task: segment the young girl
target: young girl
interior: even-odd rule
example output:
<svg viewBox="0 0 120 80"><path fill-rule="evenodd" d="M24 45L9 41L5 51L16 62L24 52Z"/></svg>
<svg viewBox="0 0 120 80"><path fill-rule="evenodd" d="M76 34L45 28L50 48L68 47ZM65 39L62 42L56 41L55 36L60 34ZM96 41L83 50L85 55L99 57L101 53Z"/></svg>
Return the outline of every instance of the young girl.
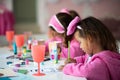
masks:
<svg viewBox="0 0 120 80"><path fill-rule="evenodd" d="M65 21L65 19L69 19L70 15L69 15L69 11L67 9L63 9L59 12L64 14L60 14L59 13L51 17L50 21L48 25L49 26L49 30L48 30L48 37L50 38L45 42L45 45L46 45L46 49L45 48L46 56L48 56L49 55L49 48L48 45L49 45L49 42L52 42L52 41L61 41L62 42L64 37L63 36L64 35L66 29L67 29L67 26L62 26L61 23L59 22L59 20L58 20L60 18L60 19L63 19L63 21ZM62 15L63 17L61 17ZM59 15L57 16L57 15ZM66 17L65 17L66 16ZM60 17L61 17L61 18Z"/></svg>
<svg viewBox="0 0 120 80"><path fill-rule="evenodd" d="M49 26L48 35L49 39L45 42L46 46L46 55L49 55L49 50L48 46L49 42L56 41L61 41L62 42L64 38L64 35L66 35L67 27L66 25L64 26L61 24L59 20L62 20L63 23L67 23L70 22L72 20L71 16L70 16L68 11L65 9L64 9L63 13L62 11L59 13L51 17L51 18L48 25ZM68 22L67 21L68 19Z"/></svg>
<svg viewBox="0 0 120 80"><path fill-rule="evenodd" d="M49 24L50 27L49 30L50 28L49 33L51 38L52 35L52 38L48 41L46 43L46 50L48 50L48 46L47 46L49 42L54 41L60 41L64 43L61 47L61 55L63 58L67 58L68 57L67 53L68 55L68 47L67 49L68 45L68 40L71 41L71 48L70 46L71 53L70 57L75 58L73 57L79 56L84 54L84 53L79 47L80 43L79 45L79 41L78 43L74 38L72 34L71 37L72 38L67 39L67 34L66 36L67 32L66 34L67 30L67 28L69 24L73 19L69 14L65 13L61 13L63 12L59 13L53 16L50 21ZM54 34L50 34L52 31L53 33Z"/></svg>
<svg viewBox="0 0 120 80"><path fill-rule="evenodd" d="M62 42L64 37L62 36L66 34L65 33L67 28L67 26L62 26L58 19L62 19L64 23L65 21L66 23L65 19L69 19L70 15L69 15L65 13L59 13L53 16L52 17L50 20L50 21L48 25L49 26L48 35L49 39L45 42L46 48L46 55L49 55L49 46L48 48L49 42L56 41L61 41Z"/></svg>
<svg viewBox="0 0 120 80"><path fill-rule="evenodd" d="M73 59L70 59L69 63L69 65L67 59L66 62L65 60L66 64L63 68L63 72L66 74L76 76L86 77L87 79L88 80L120 80L120 55L118 53L118 48L116 44L116 42L112 34L111 33L103 23L97 19L93 17L88 17L80 22L80 24L76 27L78 28L76 32L76 36L78 36L77 40L81 42L81 44L80 46L87 54L83 56L77 57Z"/></svg>
<svg viewBox="0 0 120 80"><path fill-rule="evenodd" d="M68 56L68 41L70 41L70 58L75 58L73 57L81 56L85 54L83 50L79 47L80 45L80 44L76 39L75 33L77 26L76 24L80 22L80 18L77 16L70 22L69 23L69 24L67 28L67 34L65 35L68 35L64 38L64 42L65 44L62 48L62 54L61 54L63 58L67 58Z"/></svg>

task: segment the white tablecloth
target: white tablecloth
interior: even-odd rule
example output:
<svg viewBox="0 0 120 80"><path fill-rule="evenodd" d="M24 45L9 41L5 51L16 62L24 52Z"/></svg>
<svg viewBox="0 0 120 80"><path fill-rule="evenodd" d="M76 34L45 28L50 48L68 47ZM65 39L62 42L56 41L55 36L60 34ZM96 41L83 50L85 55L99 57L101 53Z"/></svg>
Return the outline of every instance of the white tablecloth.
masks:
<svg viewBox="0 0 120 80"><path fill-rule="evenodd" d="M45 61L44 64L42 64L40 65L41 69L45 70L43 71L46 75L44 76L40 76L38 77L31 75L36 72L34 70L37 69L37 65L36 64L32 62L28 65L21 66L20 69L26 69L28 70L28 74L26 74L16 73L17 76L15 77L9 77L10 79L15 80L85 80L87 79L82 77L78 77L67 75L65 75L65 74L61 72L56 70L56 68L60 65L64 64L62 60L57 63L59 64L55 64L51 61ZM8 61L11 61L15 63L19 62L19 60L15 59L7 59L5 58L13 54L13 52L11 52L7 49L9 48L4 47L2 48L0 48L0 68L8 68L13 69L15 67L14 64L9 66L5 63ZM33 71L31 72L32 69ZM0 79L1 80L1 77Z"/></svg>

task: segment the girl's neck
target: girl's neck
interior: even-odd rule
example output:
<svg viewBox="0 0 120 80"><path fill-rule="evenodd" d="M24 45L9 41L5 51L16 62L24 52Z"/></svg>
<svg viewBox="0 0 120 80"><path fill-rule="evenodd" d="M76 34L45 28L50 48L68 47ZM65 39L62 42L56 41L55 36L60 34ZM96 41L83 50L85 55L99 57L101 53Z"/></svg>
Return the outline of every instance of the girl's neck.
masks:
<svg viewBox="0 0 120 80"><path fill-rule="evenodd" d="M102 49L101 45L97 44L95 44L93 48L93 55L102 51L103 51L103 47Z"/></svg>

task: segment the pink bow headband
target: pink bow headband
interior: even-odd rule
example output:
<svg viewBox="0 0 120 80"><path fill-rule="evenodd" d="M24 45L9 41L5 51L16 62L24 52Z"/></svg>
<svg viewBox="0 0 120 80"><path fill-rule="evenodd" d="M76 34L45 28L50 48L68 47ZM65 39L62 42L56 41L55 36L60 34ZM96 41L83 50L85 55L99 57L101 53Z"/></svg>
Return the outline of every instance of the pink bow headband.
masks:
<svg viewBox="0 0 120 80"><path fill-rule="evenodd" d="M49 25L47 26L51 26L59 33L64 33L65 31L63 26L59 21L56 16L55 14L50 20ZM60 11L60 12L70 14L68 9L65 8Z"/></svg>
<svg viewBox="0 0 120 80"><path fill-rule="evenodd" d="M68 26L67 31L67 36L71 35L75 30L77 27L77 23L81 20L77 15L70 23Z"/></svg>
<svg viewBox="0 0 120 80"><path fill-rule="evenodd" d="M65 32L64 29L63 25L60 23L55 14L50 20L49 25L50 26L51 26L59 33L64 33Z"/></svg>
<svg viewBox="0 0 120 80"><path fill-rule="evenodd" d="M59 21L56 16L55 14L50 20L49 25L50 26L51 26L59 33L64 33L65 31L63 26ZM67 30L67 34L68 36L72 34L75 30L77 26L77 24L80 20L80 19L77 15L70 23L68 26Z"/></svg>
<svg viewBox="0 0 120 80"><path fill-rule="evenodd" d="M60 11L60 12L70 14L69 10L66 8L65 8Z"/></svg>

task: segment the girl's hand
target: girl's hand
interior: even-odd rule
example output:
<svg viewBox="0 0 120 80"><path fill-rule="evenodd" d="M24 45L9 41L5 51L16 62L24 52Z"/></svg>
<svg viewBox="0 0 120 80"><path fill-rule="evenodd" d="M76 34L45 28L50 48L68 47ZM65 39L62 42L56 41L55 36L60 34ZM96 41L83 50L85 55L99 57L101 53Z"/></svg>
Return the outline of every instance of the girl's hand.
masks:
<svg viewBox="0 0 120 80"><path fill-rule="evenodd" d="M72 58L67 59L65 60L65 64L74 63L76 63L76 60Z"/></svg>
<svg viewBox="0 0 120 80"><path fill-rule="evenodd" d="M58 44L57 48L57 52L59 56L61 53L61 48Z"/></svg>
<svg viewBox="0 0 120 80"><path fill-rule="evenodd" d="M65 65L62 65L57 68L59 69L57 70L62 71Z"/></svg>
<svg viewBox="0 0 120 80"><path fill-rule="evenodd" d="M65 61L65 65L64 65L59 66L58 68L59 72L60 70L61 72L66 64L72 63L76 63L76 60L71 58L68 60L67 58Z"/></svg>

